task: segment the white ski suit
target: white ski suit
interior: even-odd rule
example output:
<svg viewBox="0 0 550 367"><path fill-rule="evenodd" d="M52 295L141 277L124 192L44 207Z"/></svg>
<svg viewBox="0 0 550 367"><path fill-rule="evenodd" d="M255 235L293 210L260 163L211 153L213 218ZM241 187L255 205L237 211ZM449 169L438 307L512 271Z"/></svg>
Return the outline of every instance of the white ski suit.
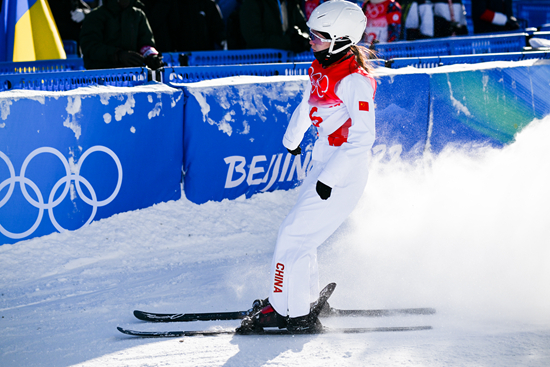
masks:
<svg viewBox="0 0 550 367"><path fill-rule="evenodd" d="M313 62L309 72L310 79L302 101L293 114L283 139L283 145L290 150L297 149L311 123L317 127L318 137L312 152L313 166L302 184L297 202L280 227L272 264L270 302L276 311L283 316L297 317L309 314L310 302L317 300L319 289L317 267L317 249L342 223L354 209L365 188L368 175L367 161L375 138L374 96L377 83L356 61L351 51L346 57L325 69L317 61ZM332 188L331 196L326 200L322 200L316 191L317 180Z"/></svg>

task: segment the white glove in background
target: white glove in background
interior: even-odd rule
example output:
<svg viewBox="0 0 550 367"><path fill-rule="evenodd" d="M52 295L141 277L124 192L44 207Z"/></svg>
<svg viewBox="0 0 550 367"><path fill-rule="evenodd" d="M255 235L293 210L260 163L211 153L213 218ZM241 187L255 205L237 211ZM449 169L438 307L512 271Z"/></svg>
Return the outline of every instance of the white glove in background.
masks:
<svg viewBox="0 0 550 367"><path fill-rule="evenodd" d="M71 17L74 22L79 23L83 21L87 12L86 10L86 12L82 9L78 8L78 9L71 11Z"/></svg>

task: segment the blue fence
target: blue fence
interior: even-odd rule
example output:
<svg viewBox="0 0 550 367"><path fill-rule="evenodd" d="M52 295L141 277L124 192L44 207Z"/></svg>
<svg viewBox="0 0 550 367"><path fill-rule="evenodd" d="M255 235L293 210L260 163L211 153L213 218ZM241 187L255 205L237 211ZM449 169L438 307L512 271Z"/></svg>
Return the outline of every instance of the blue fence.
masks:
<svg viewBox="0 0 550 367"><path fill-rule="evenodd" d="M395 69L410 66L418 68L431 68L448 65L461 64L471 64L495 61L519 61L533 59L550 59L550 52L542 51L534 51L532 52L521 52L505 53L483 54L452 56L432 56L416 58L397 58L386 61L386 67Z"/></svg>
<svg viewBox="0 0 550 367"><path fill-rule="evenodd" d="M390 43L380 43L376 45L376 50L380 58L387 59L406 57L437 56L450 55L462 55L488 53L519 52L526 46L526 41L527 33L523 33L486 35L480 36L452 37L428 40L406 41L402 41Z"/></svg>
<svg viewBox="0 0 550 367"><path fill-rule="evenodd" d="M0 75L0 92L12 89L41 90L46 91L65 91L87 86L100 85L127 87L141 85L151 80L151 70L144 68L130 68L116 69L94 70L68 71L40 73L14 74Z"/></svg>
<svg viewBox="0 0 550 367"><path fill-rule="evenodd" d="M293 75L307 75L307 71L311 63L283 63L279 64L263 64L241 65L198 66L176 67L165 68L163 72L163 82L176 82L180 83L197 82L203 80L243 75L260 76Z"/></svg>
<svg viewBox="0 0 550 367"><path fill-rule="evenodd" d="M214 51L204 51L173 53L163 53L163 60L170 66L194 66L217 65L257 64L262 63L284 63L293 61L292 53L288 51L273 49L253 49L249 50L236 50Z"/></svg>
<svg viewBox="0 0 550 367"><path fill-rule="evenodd" d="M306 75L312 62L298 62L294 63L264 64L236 65L200 66L176 67L164 68L162 82L175 82L180 83L197 82L203 80L207 80L226 77L238 76L242 75L257 76L297 75ZM385 60L373 60L374 66L385 66Z"/></svg>
<svg viewBox="0 0 550 367"><path fill-rule="evenodd" d="M20 62L0 62L0 74L32 73L45 72L54 72L76 70L85 70L82 58L72 58L70 59L61 59Z"/></svg>

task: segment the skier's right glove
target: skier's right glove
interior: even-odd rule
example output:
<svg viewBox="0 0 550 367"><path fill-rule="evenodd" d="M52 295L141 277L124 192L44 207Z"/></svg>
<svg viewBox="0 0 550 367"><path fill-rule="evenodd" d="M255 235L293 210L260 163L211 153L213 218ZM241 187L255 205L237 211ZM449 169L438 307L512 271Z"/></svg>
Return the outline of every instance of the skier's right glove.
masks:
<svg viewBox="0 0 550 367"><path fill-rule="evenodd" d="M332 188L328 186L320 181L317 181L316 188L316 190L318 194L322 200L327 200L331 195Z"/></svg>
<svg viewBox="0 0 550 367"><path fill-rule="evenodd" d="M299 145L296 149L292 150L291 150L287 148L288 152L295 156L301 154L301 148Z"/></svg>

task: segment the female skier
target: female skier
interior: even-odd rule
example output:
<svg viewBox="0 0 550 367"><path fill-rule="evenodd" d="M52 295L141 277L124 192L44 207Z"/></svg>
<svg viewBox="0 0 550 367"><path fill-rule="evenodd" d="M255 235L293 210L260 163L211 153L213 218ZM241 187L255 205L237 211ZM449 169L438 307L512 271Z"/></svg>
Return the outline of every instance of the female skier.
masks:
<svg viewBox="0 0 550 367"><path fill-rule="evenodd" d="M272 264L270 298L261 302L256 313L243 321L240 332L267 327L285 328L294 333L318 332L322 327L317 317L319 312L310 312L310 303L318 298L317 249L341 224L355 207L365 188L368 176L367 159L375 138L374 97L376 86L368 60L367 50L356 45L361 39L366 26L366 19L361 9L356 5L347 1L333 0L322 4L313 11L307 23L310 30L310 44L316 58L309 70L309 82L302 101L293 114L283 139L283 145L294 155L301 154L300 144L311 123L317 127L318 137L312 152L313 166L302 184L297 202L280 227Z"/></svg>

